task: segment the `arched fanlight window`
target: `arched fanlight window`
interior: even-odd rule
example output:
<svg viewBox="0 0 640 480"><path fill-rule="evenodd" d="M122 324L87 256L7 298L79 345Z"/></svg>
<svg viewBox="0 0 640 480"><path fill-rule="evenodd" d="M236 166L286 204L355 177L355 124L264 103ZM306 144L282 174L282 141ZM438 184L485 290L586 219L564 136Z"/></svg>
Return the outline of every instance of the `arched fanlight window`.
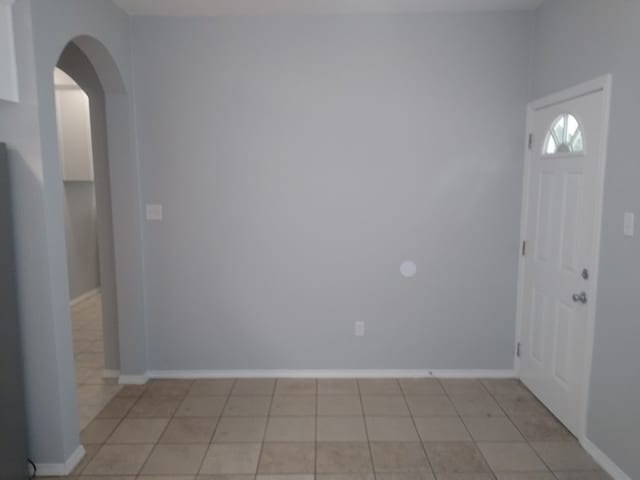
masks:
<svg viewBox="0 0 640 480"><path fill-rule="evenodd" d="M544 155L554 155L561 154L580 153L584 151L584 143L583 134L578 121L572 114L565 113L555 119L547 135L544 148Z"/></svg>

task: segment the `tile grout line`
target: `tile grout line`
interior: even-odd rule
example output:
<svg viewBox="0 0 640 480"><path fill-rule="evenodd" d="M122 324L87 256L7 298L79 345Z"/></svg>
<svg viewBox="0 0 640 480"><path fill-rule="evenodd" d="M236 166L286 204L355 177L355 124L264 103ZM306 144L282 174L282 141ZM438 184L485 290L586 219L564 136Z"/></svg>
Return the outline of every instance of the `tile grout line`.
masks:
<svg viewBox="0 0 640 480"><path fill-rule="evenodd" d="M424 443L417 427L414 415L409 406L408 402L406 398L406 393L399 379L398 382L402 395L405 405L408 411L413 425L419 440L420 446L427 462L430 471L433 477L436 478L436 475L426 450ZM442 387L439 380L437 380L439 385Z"/></svg>
<svg viewBox="0 0 640 480"><path fill-rule="evenodd" d="M366 415L360 387L360 379L356 379L356 387L358 391L358 395L362 412L362 416L364 425L367 442L367 446L369 451L370 459L371 463L372 473L374 480L378 478L377 472L374 461L372 449L371 440L369 436L368 427L366 419Z"/></svg>

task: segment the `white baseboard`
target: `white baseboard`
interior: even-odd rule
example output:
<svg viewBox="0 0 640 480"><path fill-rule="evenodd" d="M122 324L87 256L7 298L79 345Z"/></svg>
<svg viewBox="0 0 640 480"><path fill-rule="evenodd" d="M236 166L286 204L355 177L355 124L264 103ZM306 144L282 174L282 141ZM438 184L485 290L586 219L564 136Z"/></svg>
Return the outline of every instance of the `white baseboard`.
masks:
<svg viewBox="0 0 640 480"><path fill-rule="evenodd" d="M118 375L118 383L122 385L142 385L147 383L149 377L145 374L140 375Z"/></svg>
<svg viewBox="0 0 640 480"><path fill-rule="evenodd" d="M119 378L120 376L120 370L110 369L103 369L102 376L102 378L108 379L115 378Z"/></svg>
<svg viewBox="0 0 640 480"><path fill-rule="evenodd" d="M515 371L510 369L504 370L422 370L382 369L378 370L357 369L353 370L154 370L147 373L147 378L164 379L247 378L425 378L429 377L438 378L515 378Z"/></svg>
<svg viewBox="0 0 640 480"><path fill-rule="evenodd" d="M69 304L72 307L96 295L100 293L100 288L96 288L89 291L71 300Z"/></svg>
<svg viewBox="0 0 640 480"><path fill-rule="evenodd" d="M71 473L84 457L86 452L83 446L80 444L64 463L36 463L36 471L38 477L55 476L66 476Z"/></svg>
<svg viewBox="0 0 640 480"><path fill-rule="evenodd" d="M603 452L586 437L582 439L581 443L584 448L605 471L615 480L631 480L631 477L629 476L621 469Z"/></svg>

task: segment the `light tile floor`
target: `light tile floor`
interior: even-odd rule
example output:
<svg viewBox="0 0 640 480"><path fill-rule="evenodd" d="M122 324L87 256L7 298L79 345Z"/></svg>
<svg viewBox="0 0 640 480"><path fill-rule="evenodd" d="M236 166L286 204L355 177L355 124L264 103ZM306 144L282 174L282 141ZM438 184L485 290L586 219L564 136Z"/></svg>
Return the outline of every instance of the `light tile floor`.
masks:
<svg viewBox="0 0 640 480"><path fill-rule="evenodd" d="M549 412L516 380L441 380L431 379L299 380L244 379L240 380L155 380L144 386L125 386L80 435L88 454L73 474L78 479L112 476L122 479L206 480L412 480L603 480L609 478Z"/></svg>
<svg viewBox="0 0 640 480"><path fill-rule="evenodd" d="M96 416L121 388L117 383L116 379L103 379L104 360L101 295L97 294L75 305L71 309L75 368L79 429L84 429Z"/></svg>

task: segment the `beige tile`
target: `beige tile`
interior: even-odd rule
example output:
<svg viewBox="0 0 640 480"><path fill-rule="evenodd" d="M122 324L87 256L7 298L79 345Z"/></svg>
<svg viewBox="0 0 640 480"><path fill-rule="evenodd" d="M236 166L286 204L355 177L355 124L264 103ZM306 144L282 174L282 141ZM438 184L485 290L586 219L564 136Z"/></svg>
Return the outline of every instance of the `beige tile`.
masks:
<svg viewBox="0 0 640 480"><path fill-rule="evenodd" d="M265 437L265 442L311 442L315 440L315 425L316 421L315 417L296 417L290 416L288 417L270 417L267 426Z"/></svg>
<svg viewBox="0 0 640 480"><path fill-rule="evenodd" d="M213 438L213 442L220 443L249 442L263 442L265 429L267 421L267 417L221 417Z"/></svg>
<svg viewBox="0 0 640 480"><path fill-rule="evenodd" d="M420 443L406 442L371 442L371 450L373 458L374 468L376 472L431 472L426 456Z"/></svg>
<svg viewBox="0 0 640 480"><path fill-rule="evenodd" d="M127 398L115 397L109 401L106 405L100 412L96 418L123 418L129 411L136 402L136 398Z"/></svg>
<svg viewBox="0 0 640 480"><path fill-rule="evenodd" d="M195 480L255 480L255 475L239 474L220 474L216 475L198 475Z"/></svg>
<svg viewBox="0 0 640 480"><path fill-rule="evenodd" d="M179 398L163 397L146 397L142 396L131 409L128 414L129 417L144 417L149 418L154 417L165 418L173 416L178 407L180 400Z"/></svg>
<svg viewBox="0 0 640 480"><path fill-rule="evenodd" d="M391 442L412 441L420 441L418 436L411 417L381 417L366 417L366 423L368 436L370 441L387 441Z"/></svg>
<svg viewBox="0 0 640 480"><path fill-rule="evenodd" d="M261 447L260 443L251 444L247 443L236 443L232 444L212 444L209 448L202 465L200 472L202 474L254 474L256 473Z"/></svg>
<svg viewBox="0 0 640 480"><path fill-rule="evenodd" d="M100 449L82 472L85 475L134 475L138 473L152 450L153 445L104 445Z"/></svg>
<svg viewBox="0 0 640 480"><path fill-rule="evenodd" d="M316 414L316 396L296 395L275 395L272 402L270 414L276 416L311 416Z"/></svg>
<svg viewBox="0 0 640 480"><path fill-rule="evenodd" d="M409 412L403 395L363 395L361 397L365 415L374 416L409 416Z"/></svg>
<svg viewBox="0 0 640 480"><path fill-rule="evenodd" d="M278 379L276 384L275 391L275 395L316 395L316 379Z"/></svg>
<svg viewBox="0 0 640 480"><path fill-rule="evenodd" d="M484 393L488 393L480 381L475 379L440 379L441 384L447 393L448 394L463 394Z"/></svg>
<svg viewBox="0 0 640 480"><path fill-rule="evenodd" d="M195 475L139 475L136 480L195 480ZM100 480L94 477L92 478L88 478L83 480ZM115 478L112 480L123 480L120 478Z"/></svg>
<svg viewBox="0 0 640 480"><path fill-rule="evenodd" d="M436 480L495 480L495 478L492 474L486 473L454 473L450 474L440 473L436 475Z"/></svg>
<svg viewBox="0 0 640 480"><path fill-rule="evenodd" d="M240 396L253 395L273 395L275 384L276 383L275 379L237 379L232 390L232 395Z"/></svg>
<svg viewBox="0 0 640 480"><path fill-rule="evenodd" d="M199 379L194 381L187 395L198 396L226 396L230 393L234 383L234 379Z"/></svg>
<svg viewBox="0 0 640 480"><path fill-rule="evenodd" d="M398 381L394 379L361 379L357 381L361 395L401 395L402 393Z"/></svg>
<svg viewBox="0 0 640 480"><path fill-rule="evenodd" d="M375 480L375 475L372 473L338 473L328 474L325 473L321 474L316 474L316 480ZM406 479L409 480L433 480L425 478L426 479Z"/></svg>
<svg viewBox="0 0 640 480"><path fill-rule="evenodd" d="M193 382L192 380L167 380L161 379L159 380L150 380L143 395L147 396L183 398L189 390Z"/></svg>
<svg viewBox="0 0 640 480"><path fill-rule="evenodd" d="M572 472L555 472L555 476L556 476L558 480L612 480L612 477L603 471L576 471Z"/></svg>
<svg viewBox="0 0 640 480"><path fill-rule="evenodd" d="M482 473L490 473L488 467L476 445L469 442L441 442L439 443L424 443L424 447L433 470L437 477L441 474Z"/></svg>
<svg viewBox="0 0 640 480"><path fill-rule="evenodd" d="M507 415L512 416L526 416L549 415L548 410L534 397L530 393L514 395L494 395L494 396L498 403Z"/></svg>
<svg viewBox="0 0 640 480"><path fill-rule="evenodd" d="M373 471L369 446L366 442L320 442L317 444L316 473L364 473Z"/></svg>
<svg viewBox="0 0 640 480"><path fill-rule="evenodd" d="M446 395L431 395L427 396L406 396L406 400L412 415L417 417L420 416L456 416L458 415L452 403Z"/></svg>
<svg viewBox="0 0 640 480"><path fill-rule="evenodd" d="M315 480L315 476L312 474L271 474L273 475L266 474L268 475L257 475L255 480Z"/></svg>
<svg viewBox="0 0 640 480"><path fill-rule="evenodd" d="M345 441L352 442L367 442L367 437L364 420L362 416L346 417L348 416L339 416L331 417L328 416L324 417L318 417L317 422L317 440L327 442L341 442Z"/></svg>
<svg viewBox="0 0 640 480"><path fill-rule="evenodd" d="M83 458L79 462L71 473L72 476L76 476L80 474L86 467L91 460L95 457L102 445L98 444L84 444L85 454Z"/></svg>
<svg viewBox="0 0 640 480"><path fill-rule="evenodd" d="M267 416L269 412L272 397L268 396L231 396L228 400L223 415L226 416Z"/></svg>
<svg viewBox="0 0 640 480"><path fill-rule="evenodd" d="M417 378L415 379L400 379L399 381L401 388L405 395L421 396L422 395L441 395L445 393L443 388L438 379L430 378Z"/></svg>
<svg viewBox="0 0 640 480"><path fill-rule="evenodd" d="M438 442L461 441L471 441L471 438L463 422L457 417L415 417L415 424L422 442Z"/></svg>
<svg viewBox="0 0 640 480"><path fill-rule="evenodd" d="M579 471L600 470L596 463L578 443L574 442L531 442L533 448L552 471L570 471L574 470Z"/></svg>
<svg viewBox="0 0 640 480"><path fill-rule="evenodd" d="M470 393L450 394L450 397L456 409L460 415L469 417L474 416L504 416L504 412L490 394L485 392L483 393Z"/></svg>
<svg viewBox="0 0 640 480"><path fill-rule="evenodd" d="M481 382L487 390L492 394L497 395L517 395L529 393L526 387L517 379L486 379Z"/></svg>
<svg viewBox="0 0 640 480"><path fill-rule="evenodd" d="M163 475L172 474L196 474L208 448L206 444L193 444L171 445L156 445L143 468L142 473L146 475L153 474Z"/></svg>
<svg viewBox="0 0 640 480"><path fill-rule="evenodd" d="M161 438L159 443L180 444L185 443L189 444L206 443L210 442L217 423L217 418L212 417L204 418L195 418L183 417L181 418L174 418L170 421Z"/></svg>
<svg viewBox="0 0 640 480"><path fill-rule="evenodd" d="M539 415L523 417L511 417L511 419L522 434L528 441L533 442L560 441L571 441L575 440L569 431L557 420L550 414L548 415Z"/></svg>
<svg viewBox="0 0 640 480"><path fill-rule="evenodd" d="M130 398L138 398L143 394L147 387L146 385L124 385L120 391L116 395L117 397Z"/></svg>
<svg viewBox="0 0 640 480"><path fill-rule="evenodd" d="M384 473L376 472L376 480L436 480L436 477L432 473L423 471L421 472L394 472Z"/></svg>
<svg viewBox="0 0 640 480"><path fill-rule="evenodd" d="M531 447L526 443L521 443L511 442L509 443L479 443L478 447L484 456L491 469L495 472L521 472L548 471L545 465Z"/></svg>
<svg viewBox="0 0 640 480"><path fill-rule="evenodd" d="M524 439L518 430L507 417L463 417L462 419L474 440L477 442L482 441L495 442L524 441Z"/></svg>
<svg viewBox="0 0 640 480"><path fill-rule="evenodd" d="M221 415L226 402L226 397L220 396L187 396L180 405L175 415L178 417L217 417Z"/></svg>
<svg viewBox="0 0 640 480"><path fill-rule="evenodd" d="M509 473L496 473L496 480L556 480L556 476L549 472L511 472ZM587 480L586 478L580 477L574 480Z"/></svg>
<svg viewBox="0 0 640 480"><path fill-rule="evenodd" d="M100 443L104 443L106 440L116 427L120 421L119 419L95 419L84 428L80 434L80 439L83 444Z"/></svg>
<svg viewBox="0 0 640 480"><path fill-rule="evenodd" d="M318 395L359 395L358 384L356 379L319 379L317 382Z"/></svg>
<svg viewBox="0 0 640 480"><path fill-rule="evenodd" d="M118 476L106 475L100 475L96 476L89 476L67 477L62 477L77 480L136 480L136 478L147 480L145 477L137 477L134 475L127 475L123 476L117 475ZM46 477L42 477L38 475L38 480L60 480L61 477ZM172 478L167 480L173 480ZM192 478L188 480L193 480Z"/></svg>
<svg viewBox="0 0 640 480"><path fill-rule="evenodd" d="M317 400L318 404L318 415L323 416L348 416L361 415L363 414L360 396L348 395L319 395Z"/></svg>
<svg viewBox="0 0 640 480"><path fill-rule="evenodd" d="M263 474L307 474L314 473L314 464L315 458L314 443L265 443L263 446L258 467L258 473Z"/></svg>
<svg viewBox="0 0 640 480"><path fill-rule="evenodd" d="M108 440L108 443L117 444L127 444L136 443L149 444L156 443L169 422L169 418L125 418Z"/></svg>

